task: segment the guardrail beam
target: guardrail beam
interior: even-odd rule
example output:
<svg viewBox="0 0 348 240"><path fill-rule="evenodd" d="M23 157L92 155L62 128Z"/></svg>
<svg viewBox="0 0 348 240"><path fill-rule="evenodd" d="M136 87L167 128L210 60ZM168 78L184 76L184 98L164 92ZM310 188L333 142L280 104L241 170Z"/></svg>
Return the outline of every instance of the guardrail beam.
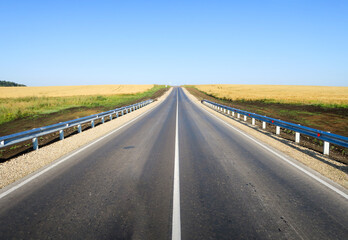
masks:
<svg viewBox="0 0 348 240"><path fill-rule="evenodd" d="M295 142L298 143L300 142L300 134L304 134L308 136L316 138L324 142L324 146L323 153L325 154L329 154L330 147L330 143L347 148L348 148L348 137L330 133L331 132L324 132L320 130L288 122L249 112L215 103L207 100L202 100L201 102L206 105L218 111L222 111L228 114L231 112L234 118L236 112L239 119L242 114L244 117L244 121L246 121L248 115L252 120L252 125L255 125L255 120L262 121L262 129L266 129L267 123L274 124L276 127L276 134L280 135L281 128L288 129L295 132Z"/></svg>
<svg viewBox="0 0 348 240"><path fill-rule="evenodd" d="M91 128L95 128L95 120L100 119L103 124L105 121L105 117L109 117L111 121L114 113L118 118L120 113L123 115L129 111L134 111L142 106L145 106L154 101L148 100L139 103L124 107L105 112L84 117L55 124L34 129L13 134L6 136L0 137L0 148L6 147L11 145L20 143L26 141L32 141L33 149L36 150L39 148L39 138L44 135L55 133L58 133L61 140L64 139L64 129L70 128L72 127L80 133L83 131L81 125L90 123Z"/></svg>

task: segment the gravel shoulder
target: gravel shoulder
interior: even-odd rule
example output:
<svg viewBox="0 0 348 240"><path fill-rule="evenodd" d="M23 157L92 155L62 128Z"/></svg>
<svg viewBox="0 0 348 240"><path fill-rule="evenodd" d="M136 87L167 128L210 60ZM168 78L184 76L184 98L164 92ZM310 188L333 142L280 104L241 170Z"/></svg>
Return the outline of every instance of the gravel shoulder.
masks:
<svg viewBox="0 0 348 240"><path fill-rule="evenodd" d="M169 95L172 90L172 88L154 102L144 107L113 120L105 123L94 128L89 129L79 134L74 135L61 141L59 141L41 148L39 150L30 152L0 164L0 189L42 168L63 156L93 141L118 128L140 115L159 105Z"/></svg>
<svg viewBox="0 0 348 240"><path fill-rule="evenodd" d="M231 118L224 115L215 111L204 105L191 94L184 88L183 88L186 95L196 104L225 121L238 128L246 133L280 151L303 164L308 167L339 184L348 190L348 168L346 164L334 161L330 159L324 155L314 151L298 145L288 140L275 136L275 135L261 129L252 126L248 124L244 123L236 118Z"/></svg>

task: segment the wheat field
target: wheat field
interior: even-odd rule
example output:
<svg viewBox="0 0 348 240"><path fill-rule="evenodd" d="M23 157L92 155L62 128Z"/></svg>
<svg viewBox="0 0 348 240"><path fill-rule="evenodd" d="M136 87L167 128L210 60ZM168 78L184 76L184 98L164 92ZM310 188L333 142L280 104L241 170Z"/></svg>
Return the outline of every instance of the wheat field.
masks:
<svg viewBox="0 0 348 240"><path fill-rule="evenodd" d="M38 87L0 87L0 98L13 98L36 97L60 97L77 96L106 95L133 94L146 91L154 87L153 83L152 85L93 85L71 86L60 86Z"/></svg>
<svg viewBox="0 0 348 240"><path fill-rule="evenodd" d="M279 85L245 85L223 84L216 84L212 85L194 85L197 89L218 98L223 98L231 100L260 100L272 102L306 104L312 104L332 106L348 106L348 87L338 87L316 86Z"/></svg>

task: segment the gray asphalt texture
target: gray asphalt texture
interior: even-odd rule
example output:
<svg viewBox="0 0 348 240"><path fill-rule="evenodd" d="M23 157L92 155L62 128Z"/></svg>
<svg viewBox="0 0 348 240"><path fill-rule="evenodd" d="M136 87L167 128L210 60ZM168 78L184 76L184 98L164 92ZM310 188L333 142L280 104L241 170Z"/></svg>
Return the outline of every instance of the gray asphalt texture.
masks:
<svg viewBox="0 0 348 240"><path fill-rule="evenodd" d="M81 152L0 200L0 239L171 239L176 109L177 96L179 103L179 144L181 212L181 223L182 239L348 239L348 201L336 193L301 172L244 136L225 125L191 102L180 88L176 88L162 104L132 123Z"/></svg>

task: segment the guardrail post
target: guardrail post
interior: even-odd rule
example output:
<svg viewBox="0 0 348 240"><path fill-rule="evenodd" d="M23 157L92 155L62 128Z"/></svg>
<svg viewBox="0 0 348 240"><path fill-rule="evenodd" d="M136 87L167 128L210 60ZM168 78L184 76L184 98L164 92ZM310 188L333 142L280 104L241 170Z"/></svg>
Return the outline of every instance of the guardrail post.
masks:
<svg viewBox="0 0 348 240"><path fill-rule="evenodd" d="M82 131L81 125L79 124L77 128L78 128L78 133L81 133Z"/></svg>
<svg viewBox="0 0 348 240"><path fill-rule="evenodd" d="M102 117L101 119L102 125L104 122L104 117Z"/></svg>
<svg viewBox="0 0 348 240"><path fill-rule="evenodd" d="M112 119L112 114L110 114L109 116L110 122Z"/></svg>
<svg viewBox="0 0 348 240"><path fill-rule="evenodd" d="M329 155L330 147L330 143L326 141L324 141L324 143L323 154L328 155Z"/></svg>
<svg viewBox="0 0 348 240"><path fill-rule="evenodd" d="M255 118L252 118L252 125L255 125Z"/></svg>
<svg viewBox="0 0 348 240"><path fill-rule="evenodd" d="M232 111L232 115L234 118L235 114L235 111Z"/></svg>
<svg viewBox="0 0 348 240"><path fill-rule="evenodd" d="M91 123L91 127L94 128L95 126L94 120L92 120Z"/></svg>
<svg viewBox="0 0 348 240"><path fill-rule="evenodd" d="M33 149L36 150L38 150L39 147L38 143L38 139L37 138L33 138L32 141L33 145Z"/></svg>
<svg viewBox="0 0 348 240"><path fill-rule="evenodd" d="M121 116L125 115L124 114L124 110L121 111Z"/></svg>
<svg viewBox="0 0 348 240"><path fill-rule="evenodd" d="M279 135L280 135L280 127L278 126L276 126L276 134Z"/></svg>
<svg viewBox="0 0 348 240"><path fill-rule="evenodd" d="M116 118L120 117L119 116L119 112L116 113Z"/></svg>
<svg viewBox="0 0 348 240"><path fill-rule="evenodd" d="M227 114L230 115L230 110L229 111L228 109Z"/></svg>
<svg viewBox="0 0 348 240"><path fill-rule="evenodd" d="M62 130L59 131L60 140L63 140L64 138L64 131Z"/></svg>
<svg viewBox="0 0 348 240"><path fill-rule="evenodd" d="M237 117L239 120L240 116L240 113L237 113Z"/></svg>
<svg viewBox="0 0 348 240"><path fill-rule="evenodd" d="M244 121L247 121L247 117L248 116L244 115Z"/></svg>
<svg viewBox="0 0 348 240"><path fill-rule="evenodd" d="M266 129L266 122L264 120L262 123L262 129Z"/></svg>
<svg viewBox="0 0 348 240"><path fill-rule="evenodd" d="M300 142L300 133L299 132L295 132L295 142L298 143Z"/></svg>
<svg viewBox="0 0 348 240"><path fill-rule="evenodd" d="M224 109L224 113L226 113L226 109Z"/></svg>

